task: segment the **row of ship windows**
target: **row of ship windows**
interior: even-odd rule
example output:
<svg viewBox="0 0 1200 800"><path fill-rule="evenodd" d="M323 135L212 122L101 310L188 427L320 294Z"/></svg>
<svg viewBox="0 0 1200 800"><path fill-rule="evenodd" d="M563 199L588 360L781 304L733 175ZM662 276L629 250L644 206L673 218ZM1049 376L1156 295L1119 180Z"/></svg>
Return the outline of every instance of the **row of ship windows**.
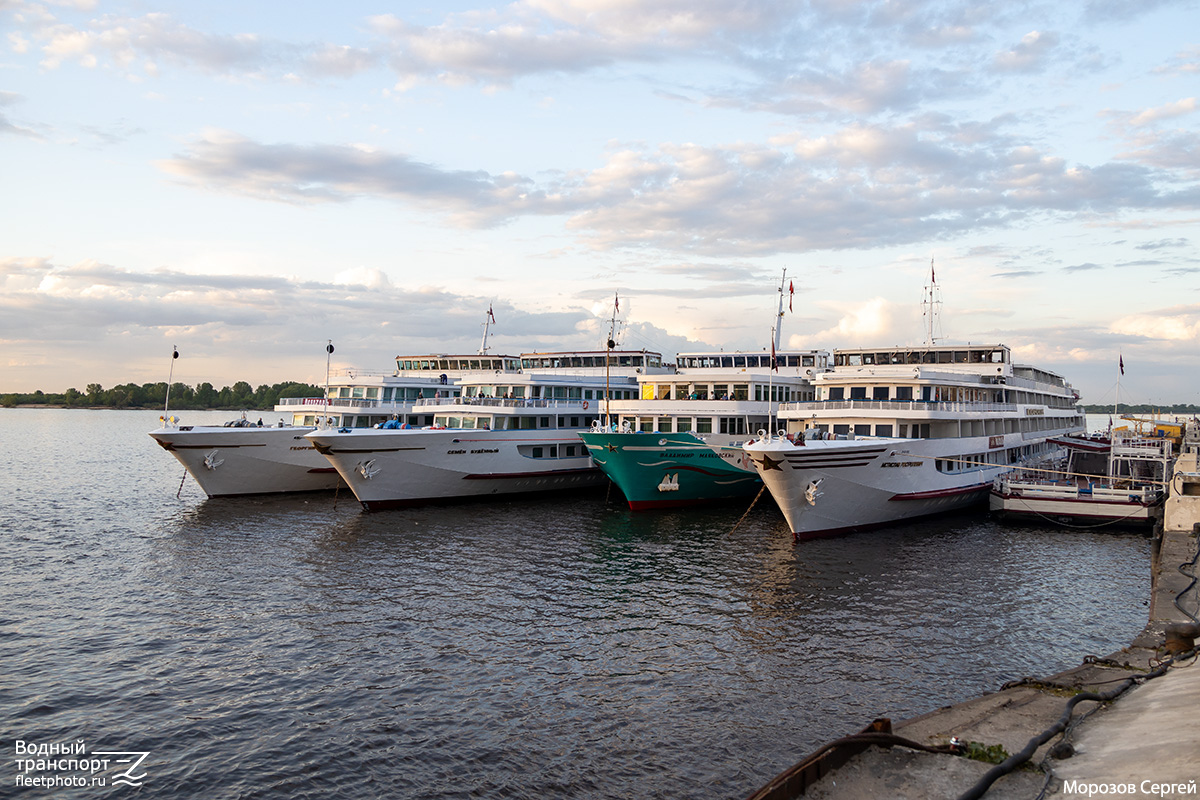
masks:
<svg viewBox="0 0 1200 800"><path fill-rule="evenodd" d="M866 352L835 352L834 359L835 366L853 366L899 364L1004 363L1006 359L1004 349L983 348L985 349L908 351Z"/></svg>
<svg viewBox="0 0 1200 800"><path fill-rule="evenodd" d="M397 359L397 368L403 371L515 371L519 368L532 369L599 367L606 366L606 355L545 355L515 358L439 358ZM640 353L636 354L615 354L607 355L608 366L631 367L660 367L662 363L661 355L656 353Z"/></svg>
<svg viewBox="0 0 1200 800"><path fill-rule="evenodd" d="M732 355L690 356L679 355L678 366L682 368L694 369L717 368L771 368L771 356L764 354L736 354ZM781 354L776 357L777 367L814 367L818 365L816 355L787 355ZM820 366L825 367L828 359L824 356L820 356Z"/></svg>
<svg viewBox="0 0 1200 800"><path fill-rule="evenodd" d="M382 401L397 401L414 400L425 397L460 397L460 389L437 389L433 387L417 388L387 387L382 389ZM377 400L381 399L381 389L377 387L349 386L342 386L329 388L328 398Z"/></svg>
<svg viewBox="0 0 1200 800"><path fill-rule="evenodd" d="M752 385L754 401L785 402L796 402L810 399L814 396L812 392L804 392L797 387L766 384L699 384L683 382L679 383L643 384L641 398L647 400L731 400L744 401L749 399Z"/></svg>
<svg viewBox="0 0 1200 800"><path fill-rule="evenodd" d="M522 446L517 449L521 454L535 459L548 458L572 458L581 456L586 454L585 446L581 445L566 445L560 446L556 445L542 446Z"/></svg>
<svg viewBox="0 0 1200 800"><path fill-rule="evenodd" d="M522 357L520 362L522 369L598 368L606 367L606 355L546 355L541 356ZM655 353L611 355L607 355L607 366L626 367L644 367L657 368L662 366L662 355Z"/></svg>
<svg viewBox="0 0 1200 800"><path fill-rule="evenodd" d="M629 417L621 416L620 424L628 424L631 428L643 432L659 432L663 433L680 432L694 432L700 434L710 434L714 432L714 423L718 432L723 434L740 435L747 435L748 429L746 417L680 417L676 418L666 417L655 418L651 417Z"/></svg>
<svg viewBox="0 0 1200 800"><path fill-rule="evenodd" d="M466 386L466 396L520 399L527 399L560 399L599 400L604 398L604 389L586 389L578 387L553 386L514 386L499 385L495 386ZM461 388L438 389L434 387L381 387L344 386L330 388L329 398L358 399L387 402L405 402L437 397L453 398L463 396ZM632 399L636 396L634 389L611 389L610 399Z"/></svg>
<svg viewBox="0 0 1200 800"><path fill-rule="evenodd" d="M577 429L590 427L598 417L591 416L498 416L493 419L486 417L479 418L468 416L436 415L433 422L434 425L451 428L510 430L529 430L563 428Z"/></svg>
<svg viewBox="0 0 1200 800"><path fill-rule="evenodd" d="M1078 418L1072 422L1069 418L1037 416L995 420L956 420L938 423L916 423L908 424L896 422L870 424L862 423L813 424L814 429L839 435L871 436L907 438L954 438L966 436L1001 435L1007 433L1022 433L1062 429L1083 425L1083 420Z"/></svg>
<svg viewBox="0 0 1200 800"><path fill-rule="evenodd" d="M858 386L844 387L840 386L824 387L818 390L818 398L830 401L857 400L868 400L884 402L948 402L1041 404L1056 408L1069 408L1075 404L1072 399L1058 395L1048 395L1009 388L1001 390L943 386L922 386L918 387L902 385L898 386ZM913 391L920 388L919 396ZM845 395L849 387L849 398Z"/></svg>
<svg viewBox="0 0 1200 800"><path fill-rule="evenodd" d="M915 400L914 388L920 388L920 402L1003 402L1003 392L999 391L958 387L924 386L918 387L903 385L901 386L849 386L849 400L863 400L909 402ZM831 401L841 401L846 399L846 387L837 386L821 389L818 396ZM868 399L868 388L871 394Z"/></svg>
<svg viewBox="0 0 1200 800"><path fill-rule="evenodd" d="M604 399L604 390L599 388L594 389L571 386L532 385L528 387L529 391L527 398L526 386L513 386L498 385L494 386L465 386L465 397L472 398L532 399L600 400ZM609 389L610 400L632 399L636 396L634 389Z"/></svg>
<svg viewBox="0 0 1200 800"><path fill-rule="evenodd" d="M446 371L485 370L489 371L504 370L515 371L520 364L517 358L481 358L463 359L431 358L429 359L397 359L397 368L403 371Z"/></svg>
<svg viewBox="0 0 1200 800"><path fill-rule="evenodd" d="M930 438L930 425L926 423L920 424L874 424L835 424L831 425L819 424L811 427L826 434L832 429L832 433L836 435L875 436L881 437L916 438Z"/></svg>

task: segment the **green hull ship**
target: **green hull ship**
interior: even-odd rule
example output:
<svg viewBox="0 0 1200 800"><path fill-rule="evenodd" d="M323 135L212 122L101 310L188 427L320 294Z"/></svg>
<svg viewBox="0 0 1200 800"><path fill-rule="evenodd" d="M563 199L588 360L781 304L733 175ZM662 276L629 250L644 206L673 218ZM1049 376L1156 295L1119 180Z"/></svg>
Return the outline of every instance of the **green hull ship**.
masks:
<svg viewBox="0 0 1200 800"><path fill-rule="evenodd" d="M762 486L761 480L741 448L741 436L736 444L707 441L691 433L615 432L594 431L579 433L596 464L623 492L632 510L642 510L685 506L754 496Z"/></svg>

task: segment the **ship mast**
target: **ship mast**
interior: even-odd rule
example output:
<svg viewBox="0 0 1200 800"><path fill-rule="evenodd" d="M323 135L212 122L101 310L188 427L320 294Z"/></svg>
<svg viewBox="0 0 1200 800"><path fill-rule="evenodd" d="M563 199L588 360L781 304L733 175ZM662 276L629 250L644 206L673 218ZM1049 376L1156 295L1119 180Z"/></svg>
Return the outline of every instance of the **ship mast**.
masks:
<svg viewBox="0 0 1200 800"><path fill-rule="evenodd" d="M782 320L784 314L783 307L784 295L786 279L786 269L784 267L778 291L779 293L779 302L777 314L777 323L774 327L773 334L773 339L776 351L780 348ZM791 310L791 303L790 298L793 291L789 288L789 310Z"/></svg>
<svg viewBox="0 0 1200 800"><path fill-rule="evenodd" d="M173 370L174 362L179 356L177 346L173 346L172 359L169 370L169 376L165 392L164 405L163 426L166 427L169 422L169 394L173 377Z"/></svg>
<svg viewBox="0 0 1200 800"><path fill-rule="evenodd" d="M605 397L605 428L611 430L610 407L611 396L610 383L611 352L616 345L615 339L617 315L619 311L619 294L615 292L613 311L610 320L610 327L606 343L606 355L605 362L606 374Z"/></svg>
<svg viewBox="0 0 1200 800"><path fill-rule="evenodd" d="M330 371L332 354L335 350L331 340L327 340L327 363L325 389L323 403L323 416L320 427L324 427L330 420L328 410L329 403Z"/></svg>
<svg viewBox="0 0 1200 800"><path fill-rule="evenodd" d="M491 304L485 317L483 336L479 352L479 355L486 355L488 348L487 342L489 329L490 324L495 323L495 319Z"/></svg>
<svg viewBox="0 0 1200 800"><path fill-rule="evenodd" d="M786 267L782 273L779 289L779 301L775 324L772 329L771 371L768 376L768 398L773 397L773 376L777 369L777 352L780 348L782 324L784 314L783 303L786 280ZM774 420L773 410L776 406L769 401L768 406L768 422L767 437L771 438L773 434ZM789 309L791 311L791 296L794 290L788 283Z"/></svg>
<svg viewBox="0 0 1200 800"><path fill-rule="evenodd" d="M926 346L932 347L936 342L935 332L938 326L938 319L942 302L940 291L936 283L934 265L934 259L931 257L929 282L925 288L925 295L922 303L926 332Z"/></svg>

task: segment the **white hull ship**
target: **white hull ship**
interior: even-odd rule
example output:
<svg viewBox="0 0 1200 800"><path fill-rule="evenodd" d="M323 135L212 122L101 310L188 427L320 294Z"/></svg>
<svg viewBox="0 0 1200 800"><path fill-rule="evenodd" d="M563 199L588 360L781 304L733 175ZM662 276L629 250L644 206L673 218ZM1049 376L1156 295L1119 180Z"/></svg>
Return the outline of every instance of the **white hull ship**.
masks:
<svg viewBox="0 0 1200 800"><path fill-rule="evenodd" d="M816 402L787 404L779 410L788 436L764 436L744 447L798 539L841 534L960 509L984 501L995 478L1019 465L1047 462L1062 451L1050 439L1084 429L1084 417L1077 407L1078 396L1060 376L1033 367L1014 365L1007 346L934 346L918 348L834 351L834 370L814 377L818 395Z"/></svg>
<svg viewBox="0 0 1200 800"><path fill-rule="evenodd" d="M605 477L594 465L579 435L596 421L606 397L628 399L637 392L636 375L665 371L659 353L612 351L522 354L519 375L472 376L459 382L463 393L459 397L419 400L415 410L432 413L434 425L420 428L316 430L306 436L336 470L367 511L452 499L522 494L601 485Z"/></svg>
<svg viewBox="0 0 1200 800"><path fill-rule="evenodd" d="M272 427L172 426L149 432L150 436L179 460L208 497L329 490L338 486L339 476L303 436L313 428L292 426Z"/></svg>
<svg viewBox="0 0 1200 800"><path fill-rule="evenodd" d="M575 430L539 431L420 428L404 430L363 429L314 431L306 437L339 473L366 510L371 511L422 504L434 500L528 493L601 485L604 476L593 465Z"/></svg>
<svg viewBox="0 0 1200 800"><path fill-rule="evenodd" d="M462 392L456 382L472 374L517 374L519 359L513 355L445 355L397 356L397 369L389 373L371 373L353 369L340 370L327 382L326 397L281 398L274 411L293 415L290 424L282 419L273 426L250 423L245 416L223 426L187 426L163 417L163 427L148 434L175 457L209 497L333 490L342 482L336 471L304 436L319 426L337 428L367 428L392 420L411 425L430 425L434 420L430 409L415 410L420 400L453 399Z"/></svg>

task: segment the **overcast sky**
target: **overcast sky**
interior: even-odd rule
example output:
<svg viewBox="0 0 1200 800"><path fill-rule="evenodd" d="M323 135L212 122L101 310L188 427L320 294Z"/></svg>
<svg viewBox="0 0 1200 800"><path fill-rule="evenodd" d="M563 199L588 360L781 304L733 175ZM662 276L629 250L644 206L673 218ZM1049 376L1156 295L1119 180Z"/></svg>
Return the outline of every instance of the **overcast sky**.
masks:
<svg viewBox="0 0 1200 800"><path fill-rule="evenodd" d="M1166 0L1073 2L644 0L538 0L492 5L461 3L32 2L0 0L0 392L165 380L177 346L174 379L189 383L324 381L326 340L336 344L335 365L384 371L398 353L475 352L491 306L491 353L602 347L614 294L619 294L624 346L663 351L768 348L783 270L796 289L782 335L791 347L888 346L923 342L922 294L933 260L942 297L940 333L945 342L1006 343L1025 361L1062 373L1092 403L1113 403L1122 357L1121 401L1200 403L1200 5Z"/></svg>

